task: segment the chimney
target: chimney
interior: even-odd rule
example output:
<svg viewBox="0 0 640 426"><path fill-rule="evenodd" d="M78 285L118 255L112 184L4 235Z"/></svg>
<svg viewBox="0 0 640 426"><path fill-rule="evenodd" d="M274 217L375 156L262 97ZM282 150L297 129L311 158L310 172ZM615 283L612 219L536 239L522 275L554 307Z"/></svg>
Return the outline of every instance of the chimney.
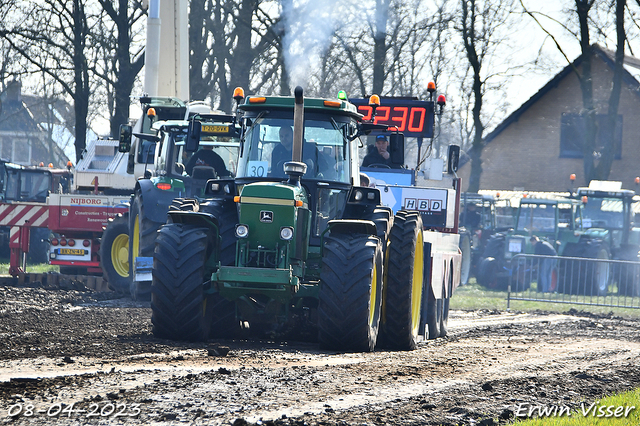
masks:
<svg viewBox="0 0 640 426"><path fill-rule="evenodd" d="M17 80L9 82L6 88L5 92L6 96L5 100L9 102L21 102L21 82Z"/></svg>

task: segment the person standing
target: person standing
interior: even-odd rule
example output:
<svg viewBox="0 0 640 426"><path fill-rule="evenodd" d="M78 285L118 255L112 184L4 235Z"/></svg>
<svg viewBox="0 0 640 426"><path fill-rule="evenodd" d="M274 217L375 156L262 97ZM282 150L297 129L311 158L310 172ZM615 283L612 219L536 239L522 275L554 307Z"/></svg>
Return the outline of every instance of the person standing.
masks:
<svg viewBox="0 0 640 426"><path fill-rule="evenodd" d="M546 292L555 291L555 288L552 288L552 273L557 264L557 259L546 257L541 259L540 258L538 272L538 291ZM533 246L535 255L550 256L557 256L557 252L551 243L540 240L537 236L533 235L530 239L532 246Z"/></svg>

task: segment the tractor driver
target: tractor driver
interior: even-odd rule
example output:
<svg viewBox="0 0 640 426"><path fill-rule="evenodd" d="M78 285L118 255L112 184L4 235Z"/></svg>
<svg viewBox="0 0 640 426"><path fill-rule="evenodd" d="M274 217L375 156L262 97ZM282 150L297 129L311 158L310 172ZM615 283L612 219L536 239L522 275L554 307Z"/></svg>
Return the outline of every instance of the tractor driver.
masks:
<svg viewBox="0 0 640 426"><path fill-rule="evenodd" d="M212 167L215 171L218 177L227 177L231 175L221 157L213 151L213 145L202 145L200 149L191 157L185 167L186 172L191 175L195 166L205 166Z"/></svg>
<svg viewBox="0 0 640 426"><path fill-rule="evenodd" d="M292 127L288 126L282 126L279 130L279 136L280 142L273 150L271 156L271 173L276 176L283 176L283 166L285 162L292 161L293 133ZM307 175L315 177L317 171L316 167L321 171L330 169L326 159L319 153L315 144L304 141L303 146L303 162L307 164Z"/></svg>
<svg viewBox="0 0 640 426"><path fill-rule="evenodd" d="M376 138L375 146L370 145L367 147L368 151L362 162L362 167L377 166L385 166L389 168L399 168L392 163L390 154L388 150L389 143L385 135L380 134Z"/></svg>

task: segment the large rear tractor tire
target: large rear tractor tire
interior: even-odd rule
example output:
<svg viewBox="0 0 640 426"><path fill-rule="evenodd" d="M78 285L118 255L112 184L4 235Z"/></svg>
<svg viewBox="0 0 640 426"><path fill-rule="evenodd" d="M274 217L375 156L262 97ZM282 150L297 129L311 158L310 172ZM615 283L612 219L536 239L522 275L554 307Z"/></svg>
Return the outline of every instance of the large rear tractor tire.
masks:
<svg viewBox="0 0 640 426"><path fill-rule="evenodd" d="M618 264L613 275L618 285L618 293L620 296L635 297L640 296L640 263L631 264L631 263ZM640 262L639 255L640 246L633 244L627 244L621 246L617 253L615 258L619 260L635 262Z"/></svg>
<svg viewBox="0 0 640 426"><path fill-rule="evenodd" d="M100 247L100 255L101 267L103 271L103 277L107 282L110 289L121 294L127 294L129 291L131 276L130 275L129 252L129 213L119 214L110 219L109 217L107 226L103 232Z"/></svg>
<svg viewBox="0 0 640 426"><path fill-rule="evenodd" d="M377 339L381 314L383 269L381 244L377 237L363 235L334 234L324 238L324 242L318 306L318 338L321 348L330 350L364 352L374 350Z"/></svg>
<svg viewBox="0 0 640 426"><path fill-rule="evenodd" d="M609 260L611 259L608 249L603 244L593 244L588 251L588 257L597 260L603 260L600 262L596 262L592 267L588 268L587 283L587 291L592 290L586 295L597 296L606 296L609 284L611 284L611 273Z"/></svg>
<svg viewBox="0 0 640 426"><path fill-rule="evenodd" d="M370 217L367 218L375 223L378 238L381 240L382 243L383 253L386 249L386 243L388 239L388 236L392 226L392 213L391 209L384 207L378 207L380 208L375 208Z"/></svg>
<svg viewBox="0 0 640 426"><path fill-rule="evenodd" d="M158 231L164 223L153 221L145 213L144 201L141 194L138 190L134 195L131 207L131 212L130 223L131 235L129 249L129 255L130 271L132 275L130 282L130 292L131 296L134 300L149 301L151 296L151 281L136 281L134 271L136 257L152 257Z"/></svg>
<svg viewBox="0 0 640 426"><path fill-rule="evenodd" d="M413 350L417 346L420 325L424 282L424 249L421 217L419 213L401 211L396 214L389 237L386 261L385 284L383 299L383 314L381 330L382 334L381 344L386 348L397 350Z"/></svg>
<svg viewBox="0 0 640 426"><path fill-rule="evenodd" d="M587 240L572 244L568 244L563 252L563 257L572 257L583 258L586 260L562 259L559 271L558 292L568 294L572 294L590 296L602 296L606 295L612 276L608 261L610 258L609 252L605 246L597 241ZM601 262L594 261L597 259L604 260Z"/></svg>
<svg viewBox="0 0 640 426"><path fill-rule="evenodd" d="M467 285L471 274L472 264L471 235L465 231L460 234L459 246L461 253L462 257L461 262L461 280L460 285Z"/></svg>
<svg viewBox="0 0 640 426"><path fill-rule="evenodd" d="M505 234L498 233L491 236L487 242L483 254L482 259L479 263L476 277L477 283L487 288L497 290L505 290L508 284L508 278L498 277L498 272L501 268L504 262Z"/></svg>
<svg viewBox="0 0 640 426"><path fill-rule="evenodd" d="M156 337L174 340L204 341L209 338L213 315L214 303L210 303L205 293L205 264L207 260L207 249L210 241L206 229L194 225L168 224L161 228L158 234L154 256L153 276L151 290L151 301L153 333Z"/></svg>

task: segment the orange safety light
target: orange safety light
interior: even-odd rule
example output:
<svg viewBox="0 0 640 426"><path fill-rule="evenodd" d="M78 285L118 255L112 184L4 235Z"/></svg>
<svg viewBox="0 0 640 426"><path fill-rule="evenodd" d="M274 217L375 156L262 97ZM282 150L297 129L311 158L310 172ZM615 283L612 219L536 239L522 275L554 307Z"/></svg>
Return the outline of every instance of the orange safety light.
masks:
<svg viewBox="0 0 640 426"><path fill-rule="evenodd" d="M295 206L298 207L302 207L303 205L303 201L301 200L295 200Z"/></svg>
<svg viewBox="0 0 640 426"><path fill-rule="evenodd" d="M70 161L68 161L67 164L67 168L69 169L73 167L73 163Z"/></svg>
<svg viewBox="0 0 640 426"><path fill-rule="evenodd" d="M233 98L238 101L244 98L244 91L242 87L236 87L234 90L233 94Z"/></svg>
<svg viewBox="0 0 640 426"><path fill-rule="evenodd" d="M497 192L496 194L496 198L497 196L499 198L500 196L500 192Z"/></svg>
<svg viewBox="0 0 640 426"><path fill-rule="evenodd" d="M266 97L251 97L248 99L249 103L265 103L266 101Z"/></svg>
<svg viewBox="0 0 640 426"><path fill-rule="evenodd" d="M164 190L170 190L172 187L172 185L168 183L159 183L155 186L159 189Z"/></svg>
<svg viewBox="0 0 640 426"><path fill-rule="evenodd" d="M435 82L431 81L427 84L427 90L430 94L431 93L435 92L436 88Z"/></svg>
<svg viewBox="0 0 640 426"><path fill-rule="evenodd" d="M48 166L49 168L53 168L54 167L52 163L49 163Z"/></svg>
<svg viewBox="0 0 640 426"><path fill-rule="evenodd" d="M446 105L446 97L443 95L439 95L437 99L437 104L442 107L445 105Z"/></svg>
<svg viewBox="0 0 640 426"><path fill-rule="evenodd" d="M44 167L44 163L42 162L40 162L39 165L39 167Z"/></svg>
<svg viewBox="0 0 640 426"><path fill-rule="evenodd" d="M583 196L582 198L582 202L583 204L587 204L588 200L588 197L587 196Z"/></svg>
<svg viewBox="0 0 640 426"><path fill-rule="evenodd" d="M337 101L324 100L324 106L331 107L339 108L342 104L341 102Z"/></svg>
<svg viewBox="0 0 640 426"><path fill-rule="evenodd" d="M240 196L234 196L234 202L236 203L240 202Z"/></svg>
<svg viewBox="0 0 640 426"><path fill-rule="evenodd" d="M147 113L147 115L149 118L156 117L156 112L155 108L151 107L152 108L148 108Z"/></svg>
<svg viewBox="0 0 640 426"><path fill-rule="evenodd" d="M572 182L575 181L576 177L576 173L575 175L574 173L570 175L570 179Z"/></svg>
<svg viewBox="0 0 640 426"><path fill-rule="evenodd" d="M635 179L635 183L638 184L640 184L640 177L636 177Z"/></svg>
<svg viewBox="0 0 640 426"><path fill-rule="evenodd" d="M380 97L377 95L371 95L369 99L369 105L377 107L380 106Z"/></svg>

